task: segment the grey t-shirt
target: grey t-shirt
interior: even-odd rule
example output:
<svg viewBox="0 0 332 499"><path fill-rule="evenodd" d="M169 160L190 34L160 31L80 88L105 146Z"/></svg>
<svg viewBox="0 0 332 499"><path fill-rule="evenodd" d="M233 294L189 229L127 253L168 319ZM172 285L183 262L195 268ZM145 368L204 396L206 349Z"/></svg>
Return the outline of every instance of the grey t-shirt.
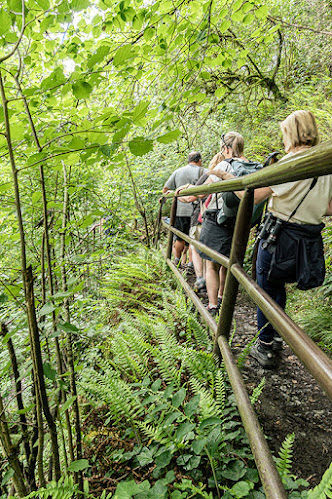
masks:
<svg viewBox="0 0 332 499"><path fill-rule="evenodd" d="M185 166L178 169L173 172L165 184L166 187L171 190L174 190L179 187L186 184L196 182L201 175L200 174L206 173L207 170L195 164L190 163ZM184 203L178 200L177 207L177 216L186 217L184 216L191 217L193 209L192 203Z"/></svg>

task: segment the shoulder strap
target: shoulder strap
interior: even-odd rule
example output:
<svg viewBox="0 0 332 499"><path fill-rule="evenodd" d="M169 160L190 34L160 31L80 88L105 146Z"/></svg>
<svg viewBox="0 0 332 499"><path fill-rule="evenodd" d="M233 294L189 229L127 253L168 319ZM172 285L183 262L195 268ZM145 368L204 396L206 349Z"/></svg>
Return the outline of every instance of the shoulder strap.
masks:
<svg viewBox="0 0 332 499"><path fill-rule="evenodd" d="M313 189L317 182L318 178L316 176L312 181L308 191L306 193L299 203L288 218L287 223L292 218L302 203L312 189Z"/></svg>

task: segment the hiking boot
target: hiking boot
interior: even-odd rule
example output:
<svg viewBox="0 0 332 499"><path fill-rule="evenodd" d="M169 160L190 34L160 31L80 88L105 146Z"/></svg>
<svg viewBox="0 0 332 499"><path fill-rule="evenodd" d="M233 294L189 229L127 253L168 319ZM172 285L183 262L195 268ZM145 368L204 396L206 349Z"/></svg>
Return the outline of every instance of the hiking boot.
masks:
<svg viewBox="0 0 332 499"><path fill-rule="evenodd" d="M187 274L190 274L191 275L195 273L193 262L189 262L185 267Z"/></svg>
<svg viewBox="0 0 332 499"><path fill-rule="evenodd" d="M272 348L273 352L278 353L279 353L283 350L284 346L283 345L283 340L280 336L275 334L274 338L273 339L273 343Z"/></svg>
<svg viewBox="0 0 332 499"><path fill-rule="evenodd" d="M218 296L218 309L220 309L222 304L222 297Z"/></svg>
<svg viewBox="0 0 332 499"><path fill-rule="evenodd" d="M177 268L178 267L180 262L180 258L175 258L174 260L174 264Z"/></svg>
<svg viewBox="0 0 332 499"><path fill-rule="evenodd" d="M207 310L210 314L212 317L216 317L218 315L219 311L218 307L211 307L207 306Z"/></svg>
<svg viewBox="0 0 332 499"><path fill-rule="evenodd" d="M276 361L275 355L273 351L273 342L267 343L263 342L258 338L252 346L250 350L250 356L257 360L261 366L267 368L271 368L275 366L275 359Z"/></svg>
<svg viewBox="0 0 332 499"><path fill-rule="evenodd" d="M194 285L194 289L195 293L199 293L206 292L206 283L204 277L198 277L195 282Z"/></svg>

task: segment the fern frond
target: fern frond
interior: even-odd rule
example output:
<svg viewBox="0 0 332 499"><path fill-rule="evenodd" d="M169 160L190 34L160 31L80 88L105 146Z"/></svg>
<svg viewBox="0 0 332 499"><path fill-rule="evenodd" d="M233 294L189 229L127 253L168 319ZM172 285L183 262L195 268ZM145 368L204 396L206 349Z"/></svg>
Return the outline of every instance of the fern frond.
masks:
<svg viewBox="0 0 332 499"><path fill-rule="evenodd" d="M189 332L196 342L197 348L210 349L212 344L211 338L209 332L210 331L199 322L196 317L189 316L187 325Z"/></svg>
<svg viewBox="0 0 332 499"><path fill-rule="evenodd" d="M263 377L258 386L254 389L252 394L250 398L250 400L253 406L256 403L260 396L264 388L266 379Z"/></svg>
<svg viewBox="0 0 332 499"><path fill-rule="evenodd" d="M147 422L143 421L137 421L137 426L142 433L151 440L156 441L154 442L164 443L168 441L167 435L164 435L163 432L162 428L159 426L154 426L151 424Z"/></svg>
<svg viewBox="0 0 332 499"><path fill-rule="evenodd" d="M315 488L308 491L308 499L322 499L331 498L332 496L332 462L329 467L325 472L323 476L321 481Z"/></svg>
<svg viewBox="0 0 332 499"><path fill-rule="evenodd" d="M216 402L219 408L221 414L222 413L225 412L224 411L226 395L226 390L224 380L224 375L222 369L218 369L215 379L215 386Z"/></svg>
<svg viewBox="0 0 332 499"><path fill-rule="evenodd" d="M192 349L187 348L187 359L186 366L190 374L194 377L202 381L202 382L207 381L210 386L213 387L215 378L217 371L217 366L212 354L204 351L199 351Z"/></svg>
<svg viewBox="0 0 332 499"><path fill-rule="evenodd" d="M294 433L287 435L280 449L279 454L279 458L276 459L276 466L281 478L288 476L292 465L293 443L294 443L295 435Z"/></svg>
<svg viewBox="0 0 332 499"><path fill-rule="evenodd" d="M237 364L240 369L242 368L249 353L251 347L256 340L259 334L259 332L257 332L257 333L253 339L249 341L237 359Z"/></svg>
<svg viewBox="0 0 332 499"><path fill-rule="evenodd" d="M200 395L200 400L199 405L201 413L200 418L202 420L206 419L213 416L222 416L222 411L221 413L220 408L209 390L205 388L201 382L193 377L190 377L189 384L195 395Z"/></svg>

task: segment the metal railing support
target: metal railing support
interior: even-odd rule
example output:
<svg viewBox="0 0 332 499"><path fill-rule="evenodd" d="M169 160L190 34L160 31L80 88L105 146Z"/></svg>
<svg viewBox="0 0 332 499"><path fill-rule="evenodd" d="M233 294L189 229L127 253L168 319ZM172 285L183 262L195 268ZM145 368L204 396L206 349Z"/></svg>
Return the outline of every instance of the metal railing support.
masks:
<svg viewBox="0 0 332 499"><path fill-rule="evenodd" d="M177 206L177 198L174 196L171 208L170 219L170 227L174 226L176 214ZM166 256L167 258L171 258L172 253L173 239L173 234L170 230L168 236L168 240L166 252Z"/></svg>
<svg viewBox="0 0 332 499"><path fill-rule="evenodd" d="M253 208L254 191L246 189L240 203L233 236L229 264L230 268L235 263L242 265L244 258L251 225L251 219ZM227 273L224 292L217 332L214 345L214 354L220 356L218 338L222 335L228 339L230 333L238 289L238 280L228 271Z"/></svg>

